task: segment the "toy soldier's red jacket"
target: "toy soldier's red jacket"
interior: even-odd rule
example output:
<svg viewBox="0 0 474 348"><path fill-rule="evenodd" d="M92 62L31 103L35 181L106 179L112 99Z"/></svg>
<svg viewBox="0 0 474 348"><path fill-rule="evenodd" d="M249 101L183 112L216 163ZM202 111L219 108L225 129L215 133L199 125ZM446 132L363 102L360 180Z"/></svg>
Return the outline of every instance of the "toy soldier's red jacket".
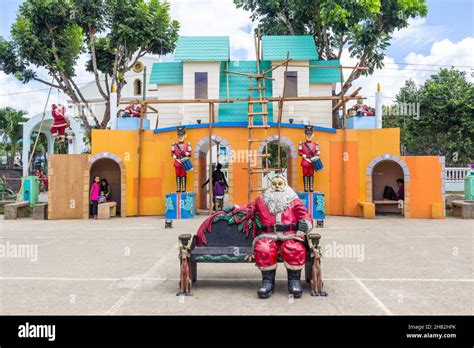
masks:
<svg viewBox="0 0 474 348"><path fill-rule="evenodd" d="M188 143L183 142L179 142L177 143L173 143L171 147L171 156L177 156L174 160L174 165L177 177L178 176L185 176L186 172L180 160L181 159L185 157L189 157L192 151L191 145L188 141Z"/></svg>
<svg viewBox="0 0 474 348"><path fill-rule="evenodd" d="M54 120L53 124L51 128L51 134L54 135L65 135L65 130L68 125L68 123L65 117L66 108L64 106L60 108L58 108L54 103L52 106L52 116Z"/></svg>
<svg viewBox="0 0 474 348"><path fill-rule="evenodd" d="M319 144L317 142L307 141L305 142L300 142L298 150L298 155L303 156L301 164L302 167L313 167L313 164L309 161L304 158L305 156L309 159L315 156L320 156Z"/></svg>
<svg viewBox="0 0 474 348"><path fill-rule="evenodd" d="M303 243L304 239L304 233L298 230L298 222L303 220L307 221L312 229L312 219L304 204L298 197L294 198L286 209L280 214L272 215L267 206L262 195L257 198L250 206L254 211L262 226L258 228L258 233L254 240L254 253L256 264L261 270L269 270L277 268L278 253L279 253L288 269L300 269L304 267L306 256L306 251Z"/></svg>

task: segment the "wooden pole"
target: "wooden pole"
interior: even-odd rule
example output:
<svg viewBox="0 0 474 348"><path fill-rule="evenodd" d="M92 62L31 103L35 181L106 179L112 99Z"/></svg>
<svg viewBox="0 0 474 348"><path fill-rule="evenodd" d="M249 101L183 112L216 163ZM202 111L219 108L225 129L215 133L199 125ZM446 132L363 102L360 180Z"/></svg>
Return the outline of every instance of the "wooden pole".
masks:
<svg viewBox="0 0 474 348"><path fill-rule="evenodd" d="M343 120L342 124L343 132L343 152L342 161L343 159L342 168L342 215L345 215L346 195L346 185L347 167L347 163L346 163L348 159L347 154L347 148L346 113L346 102L344 96L344 82L343 71L342 66L340 70L341 90L341 100L343 108Z"/></svg>
<svg viewBox="0 0 474 348"><path fill-rule="evenodd" d="M142 102L140 105L140 120L138 134L138 163L137 184L137 216L140 216L140 204L141 184L141 174L142 152L142 137L143 115L143 108L147 104Z"/></svg>
<svg viewBox="0 0 474 348"><path fill-rule="evenodd" d="M212 126L214 119L214 105L213 103L209 103L209 132L208 136L209 140L209 149L210 147L209 154L209 185L208 211L210 215L212 211L213 192L213 188L212 167L212 157L213 159L212 152L213 143L212 140Z"/></svg>
<svg viewBox="0 0 474 348"><path fill-rule="evenodd" d="M225 99L184 99L168 100L152 99L148 99L141 101L147 104L207 104L212 103L216 104L223 103L248 102L250 98L246 98L230 98L229 100ZM279 100L288 101L316 101L337 100L341 100L341 96L305 96L301 97L288 97L284 98L280 97L273 97L267 98L269 102L278 102ZM132 101L122 101L118 104L128 104L135 105L141 102L137 100ZM343 98L347 101L359 99L361 97L353 97L347 96Z"/></svg>
<svg viewBox="0 0 474 348"><path fill-rule="evenodd" d="M278 163L277 167L282 169L281 160L281 125L283 109L283 100L278 103L279 108L278 113ZM289 52L288 50L287 55L284 76L283 88L282 97L285 97L287 85L287 81L288 63L290 61L289 56ZM279 170L280 174L282 173L282 170Z"/></svg>

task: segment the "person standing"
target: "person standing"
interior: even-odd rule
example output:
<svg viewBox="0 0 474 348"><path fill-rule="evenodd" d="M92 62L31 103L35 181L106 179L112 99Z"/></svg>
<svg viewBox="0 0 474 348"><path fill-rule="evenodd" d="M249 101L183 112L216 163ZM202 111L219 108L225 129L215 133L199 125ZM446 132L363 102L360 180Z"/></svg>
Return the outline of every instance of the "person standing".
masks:
<svg viewBox="0 0 474 348"><path fill-rule="evenodd" d="M228 190L228 184L226 180L225 175L222 171L222 164L218 163L215 169L212 174L213 190L213 210L216 211L216 199L219 199L219 210L222 210L223 206L223 202L226 188ZM209 182L209 178L202 186L204 188Z"/></svg>
<svg viewBox="0 0 474 348"><path fill-rule="evenodd" d="M92 217L97 220L98 208L98 202L100 190L100 177L95 175L93 183L91 184L90 195L91 208Z"/></svg>

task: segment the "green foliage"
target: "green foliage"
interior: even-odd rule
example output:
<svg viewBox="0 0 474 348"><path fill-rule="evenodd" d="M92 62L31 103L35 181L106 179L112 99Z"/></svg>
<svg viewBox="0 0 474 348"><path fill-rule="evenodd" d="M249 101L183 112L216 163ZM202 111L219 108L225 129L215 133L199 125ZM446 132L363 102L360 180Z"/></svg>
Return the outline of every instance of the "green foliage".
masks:
<svg viewBox="0 0 474 348"><path fill-rule="evenodd" d="M178 36L179 23L170 18L170 4L161 0L25 0L19 8L17 18L11 29L12 40L8 41L0 36L0 61L6 74L12 74L25 83L36 80L62 90L76 103L87 103L74 81L76 65L81 53L89 53L90 59L86 67L89 71L94 72L98 89L105 101L109 101L111 84L116 84L119 100L121 90L125 84L122 76L131 69L136 61L146 54L167 54L174 50ZM39 78L37 73L37 68L44 68L53 80L54 84ZM99 72L106 74L111 83L105 91L99 82ZM100 126L105 127L108 120L108 112ZM87 118L83 115L82 120L89 129ZM93 114L95 126L100 127L97 120Z"/></svg>
<svg viewBox="0 0 474 348"><path fill-rule="evenodd" d="M9 152L9 160L8 162L9 168L13 168L13 160L18 148L18 143L22 136L23 132L23 128L20 122L26 122L28 119L25 117L26 111L16 110L10 107L0 108L0 129L2 141L6 151Z"/></svg>
<svg viewBox="0 0 474 348"><path fill-rule="evenodd" d="M370 74L376 69L383 66L384 51L389 45L389 41L394 31L407 27L409 18L414 18L418 16L426 16L427 12L426 0L341 0L337 1L331 0L234 0L236 6L252 12L251 19L260 21L260 27L266 35L283 34L300 35L309 34L314 36L317 46L320 59L337 59L341 57L343 47L348 47L351 57L356 57L363 66L367 66L369 70L363 73ZM353 79L358 78L358 73L346 82L346 86L350 86Z"/></svg>
<svg viewBox="0 0 474 348"><path fill-rule="evenodd" d="M472 163L474 151L474 84L467 81L465 72L458 71L453 69L440 69L439 73L430 77L418 90L414 82L410 80L402 87L397 96L397 103L419 103L420 117L406 115L384 116L384 127L401 127L401 144L406 150L406 155L439 155L446 156L446 166L465 166Z"/></svg>

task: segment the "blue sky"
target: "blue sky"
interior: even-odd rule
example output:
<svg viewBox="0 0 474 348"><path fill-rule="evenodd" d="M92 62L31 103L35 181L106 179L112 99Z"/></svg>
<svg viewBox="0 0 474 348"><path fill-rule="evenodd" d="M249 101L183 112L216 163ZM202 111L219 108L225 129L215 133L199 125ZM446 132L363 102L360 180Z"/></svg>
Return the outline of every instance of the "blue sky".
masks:
<svg viewBox="0 0 474 348"><path fill-rule="evenodd" d="M428 14L426 18L421 18L411 21L411 25L407 28L395 33L384 61L385 67L367 78L357 80L353 87L362 87L369 104L373 104L372 97L378 83L382 85L383 96L389 102L406 80L412 78L417 84L421 84L442 66L447 67L451 66L460 67L467 72L470 80L474 82L474 6L474 0L428 0ZM171 5L171 16L181 22L181 35L230 35L232 59L254 59L253 39L251 33L256 24L250 21L248 12L236 8L232 0L168 0ZM14 77L0 73L0 107L5 105L26 109L31 114L41 111L47 92L38 90L46 87L38 83L23 85L17 82ZM0 0L2 7L0 14L0 36L9 37L10 26L14 22L18 8L23 0ZM345 50L341 59L344 65L352 65L356 63ZM83 66L87 57L83 56L78 64L78 75L85 72ZM82 79L90 79L87 75Z"/></svg>
<svg viewBox="0 0 474 348"><path fill-rule="evenodd" d="M474 35L474 0L428 0L429 11L426 20L425 25L434 29L433 38L439 35L452 41L458 41L465 37ZM0 26L0 35L8 38L10 30L10 25L14 22L18 8L23 1L21 0L2 0L2 8ZM387 54L393 57L398 61L403 59L412 49L394 42L387 52ZM425 54L429 52L430 46L430 41L428 40L415 48L418 53ZM244 52L236 52L236 55L243 59L245 56ZM248 25L242 30L248 31L252 27Z"/></svg>

